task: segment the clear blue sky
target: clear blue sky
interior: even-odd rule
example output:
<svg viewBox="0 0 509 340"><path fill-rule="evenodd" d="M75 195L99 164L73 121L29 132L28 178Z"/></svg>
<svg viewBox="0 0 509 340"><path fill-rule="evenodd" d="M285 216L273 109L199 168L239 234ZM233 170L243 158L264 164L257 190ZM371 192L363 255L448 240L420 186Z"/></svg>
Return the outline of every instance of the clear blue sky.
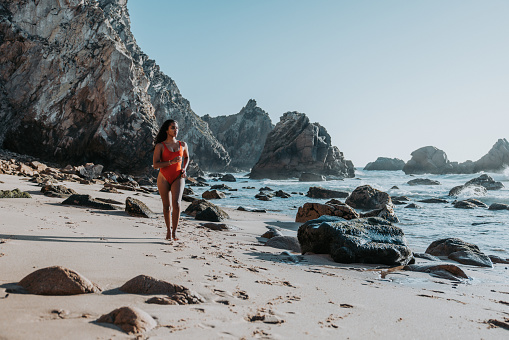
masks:
<svg viewBox="0 0 509 340"><path fill-rule="evenodd" d="M334 143L355 166L362 166L380 156L395 157L409 161L411 152L422 146L433 145L445 151L451 161L476 160L486 153L499 138L509 138L509 1L431 0L424 1L268 0L201 0L129 0L128 4L133 32L140 48L161 66L162 71L175 80L183 96L190 101L192 108L199 116L237 114L250 98L255 99L260 107L269 113L275 125L286 111L305 112L311 120L326 127Z"/></svg>

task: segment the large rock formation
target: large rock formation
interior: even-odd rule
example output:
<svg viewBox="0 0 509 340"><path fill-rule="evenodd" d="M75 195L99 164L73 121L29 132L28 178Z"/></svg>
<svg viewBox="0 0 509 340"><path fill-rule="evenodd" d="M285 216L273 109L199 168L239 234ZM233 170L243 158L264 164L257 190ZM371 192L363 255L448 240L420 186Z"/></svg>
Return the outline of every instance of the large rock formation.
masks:
<svg viewBox="0 0 509 340"><path fill-rule="evenodd" d="M406 163L402 160L397 158L395 158L378 157L376 161L375 162L371 162L366 165L363 170L373 171L377 170L378 171L395 171L402 170L405 164Z"/></svg>
<svg viewBox="0 0 509 340"><path fill-rule="evenodd" d="M354 167L351 161L345 160L342 152L336 147L331 145L331 139L325 128L317 123L310 123L309 119L305 114L296 112L286 112L267 138L260 158L253 168L250 177L256 179L262 178L281 179L299 177L304 171L322 175L342 177L354 177Z"/></svg>
<svg viewBox="0 0 509 340"><path fill-rule="evenodd" d="M405 164L403 171L407 174L422 174L426 173L437 174L466 174L479 172L483 171L488 172L498 172L502 171L509 166L509 142L505 139L499 139L485 156L474 162L469 160L463 163L453 162L449 161L444 151L440 150L433 146L429 146L421 148L412 152L412 159Z"/></svg>
<svg viewBox="0 0 509 340"><path fill-rule="evenodd" d="M262 152L262 147L268 135L274 127L267 112L258 107L256 101L251 99L243 109L238 113L233 115L213 117L206 115L201 118L208 123L210 129L218 140L225 147L232 160L229 167L245 170L250 170L256 163L259 159Z"/></svg>
<svg viewBox="0 0 509 340"><path fill-rule="evenodd" d="M29 1L15 0L0 0L0 121L0 143L11 150L62 163L83 163L90 161L123 171L141 170L151 164L153 138L162 121L170 117L179 120L183 140L189 141L190 150L202 167L219 168L229 163L229 156L207 128L207 124L191 111L188 101L182 98L174 82L159 71L159 67L140 50L130 32L126 0L70 0L65 2L54 0Z"/></svg>

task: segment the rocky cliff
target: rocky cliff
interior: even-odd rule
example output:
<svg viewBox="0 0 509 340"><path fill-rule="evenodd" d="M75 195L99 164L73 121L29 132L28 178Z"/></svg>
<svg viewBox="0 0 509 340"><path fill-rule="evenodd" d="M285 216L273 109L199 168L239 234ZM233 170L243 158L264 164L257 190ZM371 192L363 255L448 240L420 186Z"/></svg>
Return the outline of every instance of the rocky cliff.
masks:
<svg viewBox="0 0 509 340"><path fill-rule="evenodd" d="M317 123L310 123L309 119L305 114L296 112L286 112L275 127L267 137L260 159L252 169L250 177L255 179L262 178L280 179L298 177L305 172L328 176L347 177L354 177L354 168L352 162L344 159L343 153L336 147L331 145L331 139L325 128Z"/></svg>
<svg viewBox="0 0 509 340"><path fill-rule="evenodd" d="M178 121L180 130L179 138L188 143L191 156L204 170L221 170L230 163L231 157L220 142L216 138L208 126L191 108L189 101L182 96L175 82L168 76L163 73L155 61L150 59L139 47L130 29L130 20L127 5L127 0L99 0L99 5L105 13L108 20L130 53L135 63L141 66L148 80L148 93L153 106L158 128L166 119L174 119Z"/></svg>
<svg viewBox="0 0 509 340"><path fill-rule="evenodd" d="M269 133L273 130L274 126L267 112L258 107L256 101L251 99L243 109L238 113L233 115L212 117L207 114L201 118L208 123L210 129L214 135L225 148L232 159L230 166L241 170L250 170L259 159L262 152L262 148Z"/></svg>
<svg viewBox="0 0 509 340"><path fill-rule="evenodd" d="M163 120L170 118L179 120L183 140L188 140L193 157L204 168L221 168L229 163L229 156L201 119L191 109L188 101L181 96L175 83L161 72L158 66L139 49L129 29L129 19L125 0L70 0L66 1L50 0L33 1L13 0L0 0L0 121L0 143L10 150L62 163L83 163L89 161L103 164L109 168L128 171L140 170L151 164L153 138Z"/></svg>
<svg viewBox="0 0 509 340"><path fill-rule="evenodd" d="M407 174L421 174L425 173L438 174L469 174L483 171L490 172L501 172L509 166L509 142L505 139L499 139L485 156L474 162L468 161L461 163L449 161L445 152L432 146L423 147L411 153L412 157L403 167L403 171Z"/></svg>

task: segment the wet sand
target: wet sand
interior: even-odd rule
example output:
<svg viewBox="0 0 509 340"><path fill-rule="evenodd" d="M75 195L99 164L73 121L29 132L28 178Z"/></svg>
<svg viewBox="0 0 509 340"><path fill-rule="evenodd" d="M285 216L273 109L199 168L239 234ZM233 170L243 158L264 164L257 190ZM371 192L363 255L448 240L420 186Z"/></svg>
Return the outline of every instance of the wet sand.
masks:
<svg viewBox="0 0 509 340"><path fill-rule="evenodd" d="M47 197L40 193L40 187L23 177L0 175L0 190L20 189L31 193L32 199L0 199L0 339L111 339L133 339L113 325L94 322L100 316L122 306L136 306L155 318L159 326L141 336L153 339L285 339L289 338L414 339L444 338L451 339L504 339L509 335L509 330L503 328L509 317L509 282L500 276L508 273L505 265L498 265L492 270L459 265L473 279L460 283L433 277L426 273L408 272L394 272L382 279L375 266L356 264L337 264L324 255L287 256L283 250L265 246L259 241L267 226L280 226L286 235L296 235L285 227L294 227L293 218L288 216L226 210L232 219L225 221L234 230L214 231L199 226L204 223L183 215L179 229L180 242L164 241L165 231L158 195L124 191L120 194L99 192L103 185L86 185L68 182L61 183L80 193L124 202L128 196L139 199L157 213L157 218L150 219L130 217L123 210L107 211L59 204L65 199ZM67 296L43 296L7 292L21 279L36 269L59 265L76 271L101 287L102 293ZM205 303L193 305L161 305L147 304L148 296L121 293L116 289L140 273L189 288L204 297Z"/></svg>

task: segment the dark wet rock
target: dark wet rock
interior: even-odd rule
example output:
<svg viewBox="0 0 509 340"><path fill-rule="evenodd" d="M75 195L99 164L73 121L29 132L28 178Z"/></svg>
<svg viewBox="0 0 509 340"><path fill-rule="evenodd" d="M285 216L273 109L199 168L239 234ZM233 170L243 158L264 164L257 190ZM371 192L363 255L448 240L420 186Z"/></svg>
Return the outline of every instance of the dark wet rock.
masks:
<svg viewBox="0 0 509 340"><path fill-rule="evenodd" d="M397 171L402 170L405 164L406 163L402 160L397 158L395 158L378 157L376 161L375 162L371 162L366 165L363 170L374 171Z"/></svg>
<svg viewBox="0 0 509 340"><path fill-rule="evenodd" d="M206 191L202 194L202 198L207 199L221 199L226 198L226 195L224 193L217 190L208 190L210 191Z"/></svg>
<svg viewBox="0 0 509 340"><path fill-rule="evenodd" d="M96 165L92 163L88 163L86 164L78 167L78 171L81 176L85 178L90 180L92 179L99 178L101 175L103 169L103 165L98 164Z"/></svg>
<svg viewBox="0 0 509 340"><path fill-rule="evenodd" d="M426 199L420 200L417 202L424 203L440 203L438 204L448 203L448 201L444 199L436 198L429 198L431 199Z"/></svg>
<svg viewBox="0 0 509 340"><path fill-rule="evenodd" d="M220 222L224 220L225 218L224 216L224 212L216 207L208 207L202 211L197 213L195 217L198 220L214 222Z"/></svg>
<svg viewBox="0 0 509 340"><path fill-rule="evenodd" d="M275 197L286 198L292 197L291 196L291 195L281 190L279 190L274 193Z"/></svg>
<svg viewBox="0 0 509 340"><path fill-rule="evenodd" d="M420 258L425 259L431 261L442 261L437 257L427 253L418 253L414 252L413 255L416 258Z"/></svg>
<svg viewBox="0 0 509 340"><path fill-rule="evenodd" d="M421 207L414 203L411 203L407 205L403 208L417 209L420 209Z"/></svg>
<svg viewBox="0 0 509 340"><path fill-rule="evenodd" d="M298 237L303 254L309 252L320 254L330 254L334 261L342 263L374 263L392 265L405 265L413 260L412 252L408 246L402 229L393 225L385 219L375 217L355 219L348 221L338 219L335 221L329 217L325 217L306 222L298 229Z"/></svg>
<svg viewBox="0 0 509 340"><path fill-rule="evenodd" d="M51 185L45 185L45 186L41 188L41 192L46 196L50 197L67 198L71 195L76 194L77 194L77 192L63 185L53 185L49 184Z"/></svg>
<svg viewBox="0 0 509 340"><path fill-rule="evenodd" d="M343 218L347 220L359 218L359 215L354 209L347 205L338 201L338 203L328 203L324 204L318 203L306 203L301 207L299 207L296 217L295 222L305 222L310 220L314 220L320 217L325 215L330 216L334 216Z"/></svg>
<svg viewBox="0 0 509 340"><path fill-rule="evenodd" d="M232 188L224 184L216 184L218 185L214 185L209 189L214 190L232 190Z"/></svg>
<svg viewBox="0 0 509 340"><path fill-rule="evenodd" d="M122 192L118 191L119 190L114 187L109 186L111 187L104 186L106 187L103 187L100 191L100 192L104 192L118 194L123 194Z"/></svg>
<svg viewBox="0 0 509 340"><path fill-rule="evenodd" d="M454 209L455 208L464 209L473 209L477 208L477 205L473 203L466 200L461 200L463 201L458 201L453 204Z"/></svg>
<svg viewBox="0 0 509 340"><path fill-rule="evenodd" d="M377 209L384 208L385 205L393 205L390 196L386 193L374 188L369 185L364 185L356 188L348 197L345 202L348 205L356 209Z"/></svg>
<svg viewBox="0 0 509 340"><path fill-rule="evenodd" d="M476 245L465 242L458 238L445 238L447 239L442 239L432 242L428 247L425 252L435 256L445 256L452 260L456 261L463 264L487 267L493 267L492 263L489 257L482 252L480 250Z"/></svg>
<svg viewBox="0 0 509 340"><path fill-rule="evenodd" d="M408 203L406 201L402 201L396 200L391 198L392 203L395 205L404 205Z"/></svg>
<svg viewBox="0 0 509 340"><path fill-rule="evenodd" d="M404 267L405 270L420 272L430 273L432 276L440 278L447 279L455 281L469 278L466 274L462 269L455 265L449 264L412 264Z"/></svg>
<svg viewBox="0 0 509 340"><path fill-rule="evenodd" d="M451 189L448 195L451 196L456 197L460 195L468 193L472 195L479 196L485 196L487 193L487 189L484 187L480 185L473 184L465 185L467 184L463 185L457 186Z"/></svg>
<svg viewBox="0 0 509 340"><path fill-rule="evenodd" d="M276 179L299 178L303 172L308 172L326 176L330 175L341 177L354 177L354 167L351 161L346 160L337 147L332 146L330 137L325 128L316 123L311 123L305 114L296 112L286 112L275 127L268 135L262 152L258 161L251 170L250 177L254 179L267 178Z"/></svg>
<svg viewBox="0 0 509 340"><path fill-rule="evenodd" d="M183 195L193 195L195 194L193 190L191 188L187 187L185 187L183 193Z"/></svg>
<svg viewBox="0 0 509 340"><path fill-rule="evenodd" d="M110 204L101 202L93 198L89 195L73 194L66 199L60 204L69 205L74 205L104 210L117 210L118 208Z"/></svg>
<svg viewBox="0 0 509 340"><path fill-rule="evenodd" d="M242 211L252 212L259 213L264 213L268 212L264 209L247 208L241 206L237 208L237 210Z"/></svg>
<svg viewBox="0 0 509 340"><path fill-rule="evenodd" d="M131 197L127 197L126 200L125 204L126 204L125 210L130 216L137 217L151 218L156 217L156 214L142 202L139 200Z"/></svg>
<svg viewBox="0 0 509 340"><path fill-rule="evenodd" d="M236 182L236 178L231 174L225 174L225 175L221 177L221 181L232 182Z"/></svg>
<svg viewBox="0 0 509 340"><path fill-rule="evenodd" d="M398 190L399 190L399 187L398 186L394 186L389 189Z"/></svg>
<svg viewBox="0 0 509 340"><path fill-rule="evenodd" d="M266 194L260 193L256 195L255 194L255 198L262 201L271 201L271 197L273 197L274 196L270 194Z"/></svg>
<svg viewBox="0 0 509 340"><path fill-rule="evenodd" d="M469 202L477 206L478 207L485 208L489 208L487 207L489 206L484 203L478 200L473 198L471 198L464 200L467 202Z"/></svg>
<svg viewBox="0 0 509 340"><path fill-rule="evenodd" d="M509 210L509 205L507 204L497 203L493 203L489 206L489 210Z"/></svg>
<svg viewBox="0 0 509 340"><path fill-rule="evenodd" d="M348 192L333 190L327 189L320 187L310 187L307 192L306 196L312 198L318 198L322 199L333 198L345 198L349 196Z"/></svg>
<svg viewBox="0 0 509 340"><path fill-rule="evenodd" d="M416 178L418 179L414 179L407 182L407 184L412 186L421 185L440 185L442 184L438 181L429 179L421 178Z"/></svg>
<svg viewBox="0 0 509 340"><path fill-rule="evenodd" d="M31 196L29 193L25 192L22 191L17 188L16 189L10 190L0 190L0 198L31 198Z"/></svg>
<svg viewBox="0 0 509 340"><path fill-rule="evenodd" d="M325 176L317 174L305 172L304 172L300 175L299 180L301 182L313 182L324 181L326 180Z"/></svg>
<svg viewBox="0 0 509 340"><path fill-rule="evenodd" d="M200 199L189 195L185 195L185 193L182 197L182 201L188 202L192 202L191 203L197 200L198 200Z"/></svg>
<svg viewBox="0 0 509 340"><path fill-rule="evenodd" d="M507 258L505 259L498 256L492 255L488 255L493 264L509 264L509 258Z"/></svg>
<svg viewBox="0 0 509 340"><path fill-rule="evenodd" d="M238 113L233 115L212 117L208 115L202 117L218 140L225 148L232 159L230 167L246 170L251 169L256 163L260 157L262 152L262 147L259 145L264 143L268 135L274 127L268 113L258 107L255 100L250 99L244 108Z"/></svg>
<svg viewBox="0 0 509 340"><path fill-rule="evenodd" d="M189 290L183 290L185 291L175 293L165 297L153 297L145 302L149 304L170 305L180 305L199 304L205 302L205 299L196 293Z"/></svg>
<svg viewBox="0 0 509 340"><path fill-rule="evenodd" d="M187 215L195 217L198 213L203 211L209 207L213 208L215 210L219 211L222 219L228 219L229 215L224 211L214 204L206 200L202 199L201 200L197 200L191 203L184 212Z"/></svg>
<svg viewBox="0 0 509 340"><path fill-rule="evenodd" d="M207 228L207 229L217 231L234 230L234 228L226 224L222 223L204 223L200 224L200 227Z"/></svg>
<svg viewBox="0 0 509 340"><path fill-rule="evenodd" d="M117 309L116 309L109 313L101 316L100 318L95 321L98 323L110 323L116 325L128 334L140 334L149 331L157 326L157 322L148 314L142 310L136 307L122 307Z"/></svg>
<svg viewBox="0 0 509 340"><path fill-rule="evenodd" d="M264 244L267 246L274 247L272 248L284 249L289 250L295 252L301 252L299 241L296 237L292 236L276 236L271 238Z"/></svg>
<svg viewBox="0 0 509 340"><path fill-rule="evenodd" d="M123 204L122 202L111 199L100 198L96 198L96 200L101 202L106 203L118 205L122 205Z"/></svg>
<svg viewBox="0 0 509 340"><path fill-rule="evenodd" d="M274 191L272 188L268 187L263 187L258 190L260 191Z"/></svg>
<svg viewBox="0 0 509 340"><path fill-rule="evenodd" d="M504 188L504 185L500 182L495 181L492 177L486 174L482 174L482 175L469 181L464 185L466 186L471 185L473 184L482 186L488 190L498 190Z"/></svg>
<svg viewBox="0 0 509 340"><path fill-rule="evenodd" d="M100 292L101 290L98 286L80 274L72 270L58 266L53 266L36 270L22 279L19 283L26 291L32 294L43 295L74 295Z"/></svg>
<svg viewBox="0 0 509 340"><path fill-rule="evenodd" d="M391 222L396 223L400 222L398 217L397 217L395 213L392 205L385 205L382 209L377 209L366 212L360 214L360 217L378 217L383 218Z"/></svg>
<svg viewBox="0 0 509 340"><path fill-rule="evenodd" d="M124 283L119 289L123 292L131 294L149 295L153 295L162 294L169 295L173 294L177 292L181 292L187 289L183 286L174 284L145 275L139 275Z"/></svg>

